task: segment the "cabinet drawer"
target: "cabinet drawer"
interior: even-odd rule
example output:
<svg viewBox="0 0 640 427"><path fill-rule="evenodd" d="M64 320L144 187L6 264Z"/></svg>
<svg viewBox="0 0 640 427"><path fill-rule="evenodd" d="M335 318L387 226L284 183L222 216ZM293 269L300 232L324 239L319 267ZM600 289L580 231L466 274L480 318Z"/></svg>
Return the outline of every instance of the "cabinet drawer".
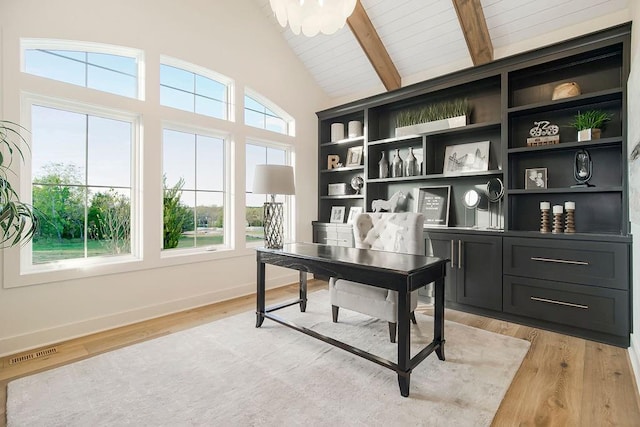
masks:
<svg viewBox="0 0 640 427"><path fill-rule="evenodd" d="M503 310L509 313L531 317L537 319L581 328L624 336L629 332L629 313L628 292L618 290L528 278L504 276Z"/></svg>
<svg viewBox="0 0 640 427"><path fill-rule="evenodd" d="M627 244L587 241L569 241L565 240L504 238L504 274L521 276L552 280L625 290L629 290L629 278L628 274L629 250Z"/></svg>

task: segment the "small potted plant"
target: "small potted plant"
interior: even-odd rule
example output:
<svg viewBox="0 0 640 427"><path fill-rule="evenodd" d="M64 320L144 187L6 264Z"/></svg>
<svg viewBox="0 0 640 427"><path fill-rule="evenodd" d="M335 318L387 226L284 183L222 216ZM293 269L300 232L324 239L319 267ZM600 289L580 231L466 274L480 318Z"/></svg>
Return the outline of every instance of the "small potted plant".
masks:
<svg viewBox="0 0 640 427"><path fill-rule="evenodd" d="M612 116L610 113L598 110L590 110L583 113L578 112L574 119L570 124L573 127L578 131L578 141L588 141L594 139L599 139L601 135L601 130L607 121L611 120Z"/></svg>

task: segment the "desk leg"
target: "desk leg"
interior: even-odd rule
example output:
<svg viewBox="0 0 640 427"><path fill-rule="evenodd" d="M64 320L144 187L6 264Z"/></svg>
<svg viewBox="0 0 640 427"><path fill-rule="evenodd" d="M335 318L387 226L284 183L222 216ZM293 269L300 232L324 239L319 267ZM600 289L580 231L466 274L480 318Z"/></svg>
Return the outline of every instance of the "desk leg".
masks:
<svg viewBox="0 0 640 427"><path fill-rule="evenodd" d="M256 299L257 303L256 310L256 326L257 328L261 326L264 320L265 308L265 264L257 260L257 288Z"/></svg>
<svg viewBox="0 0 640 427"><path fill-rule="evenodd" d="M398 292L398 335L397 339L398 351L398 379L401 395L406 398L409 394L410 382L410 375L411 373L409 369L410 359L410 298L411 294L406 289Z"/></svg>
<svg viewBox="0 0 640 427"><path fill-rule="evenodd" d="M300 299L300 311L305 313L307 302L307 273L303 271L300 271L299 276L299 283L300 289L299 287Z"/></svg>
<svg viewBox="0 0 640 427"><path fill-rule="evenodd" d="M444 346L445 342L444 335L444 296L445 292L444 287L444 277L435 281L435 291L434 336L434 341L441 343L435 350L437 355L440 360L445 360Z"/></svg>

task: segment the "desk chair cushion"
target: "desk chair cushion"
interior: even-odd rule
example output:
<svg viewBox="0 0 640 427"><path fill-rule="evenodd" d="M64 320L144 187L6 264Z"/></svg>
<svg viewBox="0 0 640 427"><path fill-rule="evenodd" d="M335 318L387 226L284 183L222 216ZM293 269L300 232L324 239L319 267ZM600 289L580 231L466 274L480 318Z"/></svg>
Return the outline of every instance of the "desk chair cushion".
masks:
<svg viewBox="0 0 640 427"><path fill-rule="evenodd" d="M355 244L357 248L423 255L424 251L423 225L424 221L423 215L418 213L363 213L355 217L353 229ZM334 318L337 322L337 308L341 307L362 313L389 322L391 327L397 323L397 292L342 279L331 278L329 282L331 303L334 308ZM417 306L417 297L414 291L411 296L411 313ZM394 333L391 338L394 342Z"/></svg>

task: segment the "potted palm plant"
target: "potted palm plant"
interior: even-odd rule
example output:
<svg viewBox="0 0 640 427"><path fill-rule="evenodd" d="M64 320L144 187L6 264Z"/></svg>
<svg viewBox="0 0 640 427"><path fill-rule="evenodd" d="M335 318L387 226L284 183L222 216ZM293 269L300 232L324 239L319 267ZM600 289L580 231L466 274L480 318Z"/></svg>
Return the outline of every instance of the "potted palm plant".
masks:
<svg viewBox="0 0 640 427"><path fill-rule="evenodd" d="M607 121L611 120L612 116L610 113L598 110L590 110L583 113L578 112L574 119L570 124L572 126L578 131L578 141L586 141L594 139L599 139L601 135L601 130Z"/></svg>
<svg viewBox="0 0 640 427"><path fill-rule="evenodd" d="M8 121L0 120L0 248L19 244L32 238L37 228L37 218L32 206L20 201L19 196L8 179L10 173L14 173L10 168L15 156L24 161L24 156L21 146L28 146L21 132L25 130L21 125Z"/></svg>

